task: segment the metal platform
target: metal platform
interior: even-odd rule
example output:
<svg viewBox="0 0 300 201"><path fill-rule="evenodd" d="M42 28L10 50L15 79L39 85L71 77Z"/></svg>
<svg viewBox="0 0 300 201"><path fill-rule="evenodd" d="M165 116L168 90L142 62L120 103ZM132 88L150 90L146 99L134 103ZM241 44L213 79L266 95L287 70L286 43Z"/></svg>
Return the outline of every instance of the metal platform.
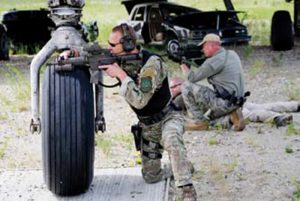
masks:
<svg viewBox="0 0 300 201"><path fill-rule="evenodd" d="M94 173L94 178L89 190L85 193L77 196L67 197L61 197L55 195L49 191L43 181L43 175L41 170L23 171L0 171L0 197L1 201L35 200L52 201L104 201L161 201L169 199L167 194L168 190L165 180L155 184L146 184L142 177L140 168L122 168L120 169L97 169Z"/></svg>

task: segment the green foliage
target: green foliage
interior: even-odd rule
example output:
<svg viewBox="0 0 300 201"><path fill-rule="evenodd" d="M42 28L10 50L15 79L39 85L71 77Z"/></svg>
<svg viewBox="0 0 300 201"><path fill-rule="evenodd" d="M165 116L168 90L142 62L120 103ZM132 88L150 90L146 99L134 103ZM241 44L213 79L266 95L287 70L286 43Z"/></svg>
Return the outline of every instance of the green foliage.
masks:
<svg viewBox="0 0 300 201"><path fill-rule="evenodd" d="M225 126L220 123L221 124L216 123L218 124L215 124L213 128L216 129L217 132L222 132L225 128Z"/></svg>
<svg viewBox="0 0 300 201"><path fill-rule="evenodd" d="M102 150L102 151L105 155L109 155L111 151L112 145L112 138L111 140L110 136L104 135L97 135L96 138L96 146Z"/></svg>
<svg viewBox="0 0 300 201"><path fill-rule="evenodd" d="M226 164L225 163L226 171L227 172L233 172L234 170L237 166L237 161L235 158L234 160Z"/></svg>
<svg viewBox="0 0 300 201"><path fill-rule="evenodd" d="M8 64L7 64L2 68L0 69L0 73L2 76L3 81L6 81L10 87L11 91L12 91L11 96L4 95L4 94L0 95L1 101L0 105L12 111L17 112L21 111L28 110L28 103L30 99L30 83L29 79L25 77L23 72L18 68L12 65Z"/></svg>
<svg viewBox="0 0 300 201"><path fill-rule="evenodd" d="M2 142L0 142L0 158L1 160L4 156L7 149L10 138L8 137L4 137L4 141Z"/></svg>
<svg viewBox="0 0 300 201"><path fill-rule="evenodd" d="M1 112L0 115L0 121L3 121L8 119L8 113L4 112ZM0 98L1 99L1 95ZM2 101L3 100L1 100L1 101Z"/></svg>
<svg viewBox="0 0 300 201"><path fill-rule="evenodd" d="M120 143L120 144L125 146L128 150L131 150L133 147L133 142L134 140L132 134L118 134L113 136L113 141L116 143Z"/></svg>
<svg viewBox="0 0 300 201"><path fill-rule="evenodd" d="M243 50L245 51L243 51L246 58L249 58L251 55L253 51L253 50L252 46L248 45L244 45L246 46L243 46Z"/></svg>
<svg viewBox="0 0 300 201"><path fill-rule="evenodd" d="M33 44L29 45L24 45L12 46L10 52L11 50L11 53L20 55L33 54L37 53L41 48L40 47L38 44Z"/></svg>
<svg viewBox="0 0 300 201"><path fill-rule="evenodd" d="M263 67L265 64L263 60L256 60L255 59L254 64L252 64L251 68L249 74L250 72L251 77L256 77L254 76L258 75L261 71L262 73Z"/></svg>
<svg viewBox="0 0 300 201"><path fill-rule="evenodd" d="M296 188L296 190L293 194L294 200L296 201L300 201L300 180L296 179L297 178L292 178L291 180L291 184L295 186Z"/></svg>
<svg viewBox="0 0 300 201"><path fill-rule="evenodd" d="M208 144L211 145L215 145L219 144L219 142L215 137L211 137L210 139L209 137Z"/></svg>
<svg viewBox="0 0 300 201"><path fill-rule="evenodd" d="M295 127L294 123L291 123L287 125L287 135L291 136L292 135L296 135L300 134L300 130Z"/></svg>
<svg viewBox="0 0 300 201"><path fill-rule="evenodd" d="M295 201L300 201L300 190L298 190L293 193L293 194Z"/></svg>
<svg viewBox="0 0 300 201"><path fill-rule="evenodd" d="M293 153L294 152L292 146L290 144L285 147L285 152L288 153Z"/></svg>
<svg viewBox="0 0 300 201"><path fill-rule="evenodd" d="M109 135L101 134L96 136L96 146L102 150L102 151L105 155L109 155L111 153L113 145L114 146L123 146L129 150L131 150L133 147L133 136L130 134L123 134Z"/></svg>
<svg viewBox="0 0 300 201"><path fill-rule="evenodd" d="M47 0L26 0L22 1L18 0L1 0L0 11L1 13L5 11L7 11L12 9L25 10L35 9L46 8L47 6Z"/></svg>

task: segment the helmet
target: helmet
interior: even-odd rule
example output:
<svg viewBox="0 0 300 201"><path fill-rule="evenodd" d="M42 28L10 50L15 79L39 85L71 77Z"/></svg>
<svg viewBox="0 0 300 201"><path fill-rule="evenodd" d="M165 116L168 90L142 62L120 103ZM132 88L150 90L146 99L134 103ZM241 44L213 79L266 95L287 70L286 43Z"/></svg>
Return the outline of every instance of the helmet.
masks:
<svg viewBox="0 0 300 201"><path fill-rule="evenodd" d="M67 6L72 7L82 8L85 4L85 0L48 0L48 6L51 8L63 6Z"/></svg>

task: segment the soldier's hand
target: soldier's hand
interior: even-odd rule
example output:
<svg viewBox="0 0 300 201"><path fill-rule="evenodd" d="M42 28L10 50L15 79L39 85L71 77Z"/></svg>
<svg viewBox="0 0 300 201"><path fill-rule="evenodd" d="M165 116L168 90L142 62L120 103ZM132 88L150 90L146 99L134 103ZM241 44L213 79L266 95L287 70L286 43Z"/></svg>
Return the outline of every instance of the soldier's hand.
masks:
<svg viewBox="0 0 300 201"><path fill-rule="evenodd" d="M60 53L57 59L57 61L67 60L68 58L75 57L79 57L80 55L79 51L76 49L69 49L71 50L66 50Z"/></svg>
<svg viewBox="0 0 300 201"><path fill-rule="evenodd" d="M190 70L190 68L184 63L180 65L181 69L184 74L187 74Z"/></svg>
<svg viewBox="0 0 300 201"><path fill-rule="evenodd" d="M99 69L104 70L107 74L109 76L113 78L117 78L121 81L123 81L127 76L126 72L116 63L112 63L114 64L107 65L103 65L98 67Z"/></svg>
<svg viewBox="0 0 300 201"><path fill-rule="evenodd" d="M182 57L181 64L186 64L189 69L191 68L191 65L188 59L185 58L187 57Z"/></svg>

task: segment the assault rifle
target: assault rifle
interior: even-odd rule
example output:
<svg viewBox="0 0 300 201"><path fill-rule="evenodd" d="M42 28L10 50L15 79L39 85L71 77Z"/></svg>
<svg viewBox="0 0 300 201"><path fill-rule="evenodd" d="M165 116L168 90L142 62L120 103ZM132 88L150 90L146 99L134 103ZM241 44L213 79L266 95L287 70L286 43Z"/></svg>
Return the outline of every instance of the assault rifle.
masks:
<svg viewBox="0 0 300 201"><path fill-rule="evenodd" d="M109 50L101 48L96 42L95 44L85 47L82 52L80 57L71 57L67 59L59 58L56 64L59 64L55 67L59 70L64 70L72 69L76 66L86 66L90 68L91 72L91 83L98 83L99 81L97 73L100 69L97 67L103 65L107 65L115 63L118 63L128 75L134 79L136 78L139 72L142 65L142 60L140 54L135 54L115 55L111 54Z"/></svg>

